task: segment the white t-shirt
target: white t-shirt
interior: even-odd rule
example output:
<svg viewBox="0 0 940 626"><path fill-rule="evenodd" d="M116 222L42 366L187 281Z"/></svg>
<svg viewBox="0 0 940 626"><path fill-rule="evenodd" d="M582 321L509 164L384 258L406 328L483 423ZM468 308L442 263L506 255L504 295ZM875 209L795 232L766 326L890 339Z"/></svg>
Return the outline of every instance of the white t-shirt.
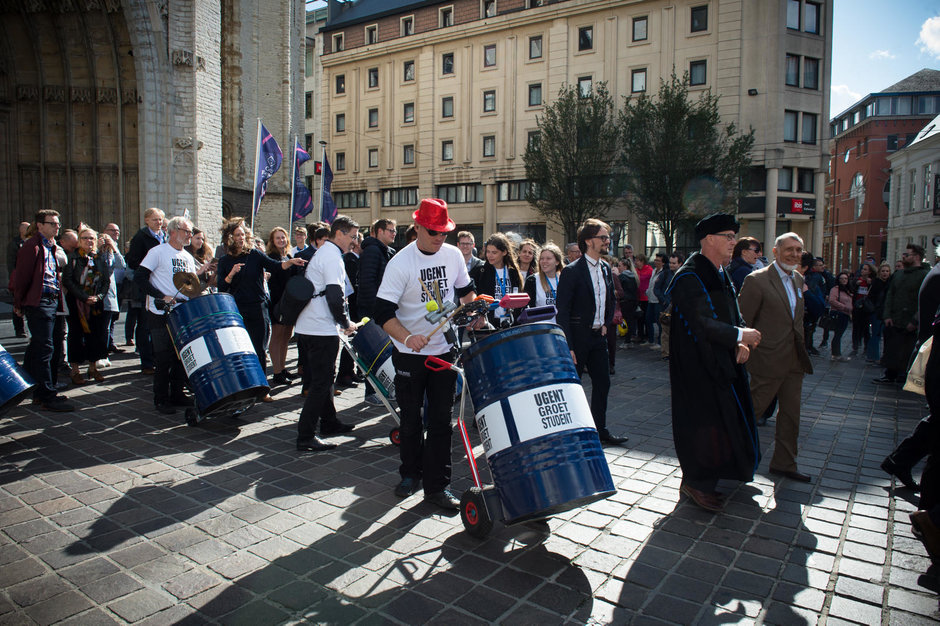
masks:
<svg viewBox="0 0 940 626"><path fill-rule="evenodd" d="M344 289L347 279L341 251L339 247L331 242L327 242L320 248L307 265L305 273L306 278L314 285L315 294L319 294L325 290L327 285L337 285ZM319 295L311 300L301 312L295 325L295 332L299 334L318 336L334 336L338 334L338 324L329 308L325 295Z"/></svg>
<svg viewBox="0 0 940 626"><path fill-rule="evenodd" d="M197 269L194 257L185 250L177 250L168 243L162 243L150 249L140 265L151 271L150 284L165 295L173 295L180 300L188 300L189 298L180 293L173 283L173 275L180 272L196 273ZM163 311L158 309L154 304L154 300L151 296L147 296L146 301L147 309L154 314L163 315Z"/></svg>
<svg viewBox="0 0 940 626"><path fill-rule="evenodd" d="M558 283L560 277L557 272L554 278L545 277L550 287L547 291L543 288L541 276L537 274L535 275L536 297L533 306L537 307L548 306L556 306L556 295ZM554 322L556 318L553 316L549 321Z"/></svg>
<svg viewBox="0 0 940 626"><path fill-rule="evenodd" d="M437 295L436 284L440 292L440 303L454 299L454 289L469 286L470 280L463 257L458 248L445 243L437 253L428 255L420 251L415 243L411 243L391 258L386 267L382 282L377 293L377 297L398 304L396 316L410 334L428 335L438 326L426 320L428 296L421 284L432 294ZM443 329L432 336L428 344L419 352L423 355L436 355L446 353L450 348L444 336ZM411 349L393 338L395 348L406 354L414 354Z"/></svg>

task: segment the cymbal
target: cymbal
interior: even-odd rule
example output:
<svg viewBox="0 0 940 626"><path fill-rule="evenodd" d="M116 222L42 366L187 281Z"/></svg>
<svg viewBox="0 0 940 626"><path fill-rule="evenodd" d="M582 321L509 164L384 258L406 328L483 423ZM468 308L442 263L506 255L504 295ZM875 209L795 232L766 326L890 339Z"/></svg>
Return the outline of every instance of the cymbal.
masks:
<svg viewBox="0 0 940 626"><path fill-rule="evenodd" d="M197 275L191 272L180 272L173 275L173 283L180 293L188 298L192 298L200 295L203 290Z"/></svg>

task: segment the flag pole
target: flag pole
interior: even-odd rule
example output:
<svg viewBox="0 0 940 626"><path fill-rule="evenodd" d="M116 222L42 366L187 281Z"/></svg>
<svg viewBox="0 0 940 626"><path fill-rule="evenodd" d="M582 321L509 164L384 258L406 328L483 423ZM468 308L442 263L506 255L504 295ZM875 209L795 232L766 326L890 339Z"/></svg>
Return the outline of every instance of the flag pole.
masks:
<svg viewBox="0 0 940 626"><path fill-rule="evenodd" d="M249 230L251 230L253 226L253 221L256 210L255 210L257 199L257 184L259 163L260 159L261 133L261 121L259 116L257 122L256 154L253 183L253 195L251 219L249 223Z"/></svg>
<svg viewBox="0 0 940 626"><path fill-rule="evenodd" d="M324 178L325 156L325 147L328 142L321 140L319 143L321 147L321 165L320 186L320 190L318 204L318 215L319 221L322 221L322 213Z"/></svg>
<svg viewBox="0 0 940 626"><path fill-rule="evenodd" d="M295 199L296 183L296 179L297 159L296 155L298 143L298 135L295 134L295 142L293 148L293 156L291 180L291 193L289 213L289 219L288 238L290 242L292 237L293 208Z"/></svg>

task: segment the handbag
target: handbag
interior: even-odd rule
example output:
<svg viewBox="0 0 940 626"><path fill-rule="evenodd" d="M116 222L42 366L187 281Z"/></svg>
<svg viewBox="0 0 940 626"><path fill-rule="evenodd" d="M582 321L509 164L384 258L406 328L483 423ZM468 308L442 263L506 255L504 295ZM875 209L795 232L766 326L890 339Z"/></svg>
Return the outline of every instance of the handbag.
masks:
<svg viewBox="0 0 940 626"><path fill-rule="evenodd" d="M819 318L818 325L822 329L830 331L834 331L838 328L839 322L836 312L831 311Z"/></svg>
<svg viewBox="0 0 940 626"><path fill-rule="evenodd" d="M273 313L273 322L288 326L293 326L302 311L311 300L316 297L314 285L303 275L296 275L288 279L282 296Z"/></svg>
<svg viewBox="0 0 940 626"><path fill-rule="evenodd" d="M908 372L905 384L903 390L925 395L925 375L927 364L931 351L933 336L930 336L920 347Z"/></svg>

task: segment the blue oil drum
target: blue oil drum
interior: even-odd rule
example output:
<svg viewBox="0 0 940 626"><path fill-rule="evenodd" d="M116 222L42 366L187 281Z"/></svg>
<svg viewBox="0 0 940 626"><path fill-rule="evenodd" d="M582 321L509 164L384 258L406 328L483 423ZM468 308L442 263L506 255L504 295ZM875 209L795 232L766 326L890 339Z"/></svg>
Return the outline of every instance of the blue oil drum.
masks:
<svg viewBox="0 0 940 626"><path fill-rule="evenodd" d="M182 303L171 310L167 320L171 336L193 390L195 403L202 417L226 417L236 415L248 409L270 391L266 378L233 297L228 292L201 296Z"/></svg>
<svg viewBox="0 0 940 626"><path fill-rule="evenodd" d="M395 398L395 388L394 384L395 372L391 357L394 351L394 346L391 339L381 326L370 319L367 323L360 327L352 339L351 343L367 374L371 374L381 387L380 391L388 398Z"/></svg>
<svg viewBox="0 0 940 626"><path fill-rule="evenodd" d="M14 358L0 345L0 416L20 403L35 385L34 381L25 371L20 368Z"/></svg>
<svg viewBox="0 0 940 626"><path fill-rule="evenodd" d="M553 323L535 323L499 331L468 347L461 357L487 459L508 524L546 517L608 497L616 492L589 406L562 330Z"/></svg>

